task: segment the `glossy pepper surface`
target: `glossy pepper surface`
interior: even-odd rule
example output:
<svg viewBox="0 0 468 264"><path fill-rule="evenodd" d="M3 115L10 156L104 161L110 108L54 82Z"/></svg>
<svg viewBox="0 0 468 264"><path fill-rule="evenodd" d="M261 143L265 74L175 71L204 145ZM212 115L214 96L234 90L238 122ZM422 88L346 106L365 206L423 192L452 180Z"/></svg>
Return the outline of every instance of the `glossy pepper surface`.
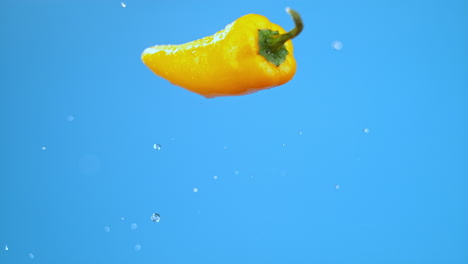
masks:
<svg viewBox="0 0 468 264"><path fill-rule="evenodd" d="M211 36L191 42L179 45L159 45L145 49L142 55L142 61L157 75L166 79L172 83L188 90L209 98L220 96L232 96L248 94L284 84L292 79L296 71L296 64L293 54L293 45L290 39L299 34L302 29L302 22L299 15L291 9L286 9L293 17L296 27L288 33L280 26L270 22L266 17L255 14L249 14L239 18L224 29Z"/></svg>

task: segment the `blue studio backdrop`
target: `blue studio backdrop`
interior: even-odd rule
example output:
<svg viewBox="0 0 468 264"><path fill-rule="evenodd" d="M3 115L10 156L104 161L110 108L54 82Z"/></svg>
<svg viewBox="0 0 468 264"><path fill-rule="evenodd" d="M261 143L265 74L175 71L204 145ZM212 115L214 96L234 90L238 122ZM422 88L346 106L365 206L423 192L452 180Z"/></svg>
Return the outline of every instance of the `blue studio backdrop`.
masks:
<svg viewBox="0 0 468 264"><path fill-rule="evenodd" d="M191 1L127 0L75 1L53 0L2 0L0 11L0 210L0 263L43 263L47 264L104 263L230 263L425 264L467 264L468 257L468 2L464 0L394 0L390 1L354 0L318 1L282 0ZM285 85L244 96L208 99L174 85L152 73L140 60L143 49L158 44L181 44L212 35L246 13L262 14L289 31L294 25L285 7L291 7L301 14L305 27L303 32L293 40L297 69L295 77Z"/></svg>

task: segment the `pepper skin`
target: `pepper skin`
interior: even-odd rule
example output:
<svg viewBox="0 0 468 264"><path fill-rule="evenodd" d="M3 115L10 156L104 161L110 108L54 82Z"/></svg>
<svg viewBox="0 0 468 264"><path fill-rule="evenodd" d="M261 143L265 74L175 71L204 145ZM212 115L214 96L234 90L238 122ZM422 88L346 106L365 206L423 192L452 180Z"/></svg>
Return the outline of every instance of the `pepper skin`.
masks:
<svg viewBox="0 0 468 264"><path fill-rule="evenodd" d="M248 14L227 25L225 29L205 38L184 44L178 45L159 45L145 49L141 57L143 62L157 75L168 80L173 84L208 98L223 96L235 96L248 94L284 84L292 79L296 71L296 64L293 54L293 45L290 38L280 43L282 48L287 50L285 58L278 66L260 54L259 35L260 30L268 29L278 35L271 37L276 38L287 33L281 26L271 23L266 17L255 14Z"/></svg>

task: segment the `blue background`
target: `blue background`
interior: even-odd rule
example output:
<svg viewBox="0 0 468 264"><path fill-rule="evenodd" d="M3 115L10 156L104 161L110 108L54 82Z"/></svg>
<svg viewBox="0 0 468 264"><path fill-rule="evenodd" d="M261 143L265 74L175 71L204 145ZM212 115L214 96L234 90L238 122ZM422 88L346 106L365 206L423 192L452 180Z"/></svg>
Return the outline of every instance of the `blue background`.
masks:
<svg viewBox="0 0 468 264"><path fill-rule="evenodd" d="M0 88L1 159L0 174L0 263L423 263L468 263L468 2L463 0L439 1L394 0L390 1L353 0L285 1L170 1L128 0L124 9L120 1L2 0L0 14ZM305 30L294 41L298 69L294 79L285 85L246 96L207 99L176 86L153 74L140 60L141 51L155 44L180 44L211 35L239 17L249 13L261 14L288 30L294 26L284 9L289 6L303 16ZM149 220L153 212L162 215L159 224ZM332 47L333 41L341 41L344 47L339 51ZM155 150L152 144L161 144L161 150Z"/></svg>

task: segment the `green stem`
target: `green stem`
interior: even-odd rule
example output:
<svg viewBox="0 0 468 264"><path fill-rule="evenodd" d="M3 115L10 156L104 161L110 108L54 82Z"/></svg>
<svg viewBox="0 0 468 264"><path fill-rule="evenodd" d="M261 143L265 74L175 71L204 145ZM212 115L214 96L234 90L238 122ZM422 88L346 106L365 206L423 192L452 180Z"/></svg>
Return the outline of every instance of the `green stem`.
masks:
<svg viewBox="0 0 468 264"><path fill-rule="evenodd" d="M291 15L292 18L295 24L295 28L288 32L284 34L271 36L267 41L268 45L270 46L271 50L278 50L282 47L285 42L295 37L300 34L300 33L303 29L303 23L299 13L289 8L286 8L286 12Z"/></svg>

